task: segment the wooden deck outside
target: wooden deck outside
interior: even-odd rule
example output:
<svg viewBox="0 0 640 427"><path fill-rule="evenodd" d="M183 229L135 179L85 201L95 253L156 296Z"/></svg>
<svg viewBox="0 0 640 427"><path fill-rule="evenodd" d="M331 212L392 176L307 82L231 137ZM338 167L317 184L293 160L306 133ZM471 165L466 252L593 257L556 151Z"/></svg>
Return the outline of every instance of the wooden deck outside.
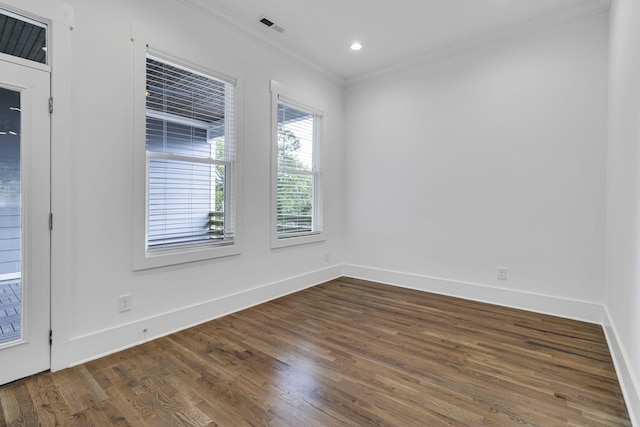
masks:
<svg viewBox="0 0 640 427"><path fill-rule="evenodd" d="M0 344L15 340L20 338L21 330L21 279L11 280L0 281Z"/></svg>

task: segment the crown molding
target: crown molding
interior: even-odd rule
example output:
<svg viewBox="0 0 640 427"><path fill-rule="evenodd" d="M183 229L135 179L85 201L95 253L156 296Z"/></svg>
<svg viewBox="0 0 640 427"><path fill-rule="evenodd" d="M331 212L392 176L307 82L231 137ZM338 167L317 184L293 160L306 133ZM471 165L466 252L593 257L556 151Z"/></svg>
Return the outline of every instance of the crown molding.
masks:
<svg viewBox="0 0 640 427"><path fill-rule="evenodd" d="M331 83L344 89L345 83L345 79L337 73L321 65L304 55L298 52L283 46L274 41L269 40L259 28L253 28L237 18L228 11L219 6L215 6L206 0L176 0L179 2L208 17L220 24L230 29L239 33L256 43L273 51L302 68L315 74Z"/></svg>
<svg viewBox="0 0 640 427"><path fill-rule="evenodd" d="M420 55L415 58L345 79L346 88L352 87L405 71L435 61L458 55L463 53L553 27L599 14L608 11L612 0L590 0L579 5L557 11L504 27L487 32L471 39L467 39L433 49Z"/></svg>
<svg viewBox="0 0 640 427"><path fill-rule="evenodd" d="M605 12L609 10L612 0L590 0L575 6L559 10L510 25L505 27L497 28L475 37L465 39L429 50L411 59L354 76L345 79L337 73L295 50L286 47L276 41L269 39L260 28L251 26L239 19L226 9L207 0L176 0L179 2L206 16L220 24L246 37L256 43L271 50L300 67L315 74L333 84L343 88L355 86L385 77L435 61L501 42Z"/></svg>

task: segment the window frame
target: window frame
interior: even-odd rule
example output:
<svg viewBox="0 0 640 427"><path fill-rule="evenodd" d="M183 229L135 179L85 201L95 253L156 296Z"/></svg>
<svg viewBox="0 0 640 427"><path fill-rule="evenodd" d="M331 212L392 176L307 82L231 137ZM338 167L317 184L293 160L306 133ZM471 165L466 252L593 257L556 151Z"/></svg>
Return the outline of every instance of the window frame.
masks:
<svg viewBox="0 0 640 427"><path fill-rule="evenodd" d="M273 249L326 241L324 226L324 207L322 161L322 136L324 132L324 119L325 113L320 109L308 106L308 104L297 100L303 97L276 81L271 81L271 205L270 244ZM312 230L285 236L279 236L277 231L278 223L278 174L279 170L278 157L278 110L280 103L312 115L317 122L314 126L312 162L313 190Z"/></svg>
<svg viewBox="0 0 640 427"><path fill-rule="evenodd" d="M49 50L51 46L52 20L43 19L8 6L7 4L3 4L0 8L0 12L8 17L45 29L45 58L44 62L41 62L13 55L8 53L0 52L1 59L11 62L50 72L50 64L51 58Z"/></svg>
<svg viewBox="0 0 640 427"><path fill-rule="evenodd" d="M133 257L132 270L135 271L236 255L242 252L239 211L238 178L240 174L238 168L240 129L239 111L241 111L241 90L238 80L150 46L147 44L134 41L134 131L133 156L134 176L133 205L134 209L133 234ZM225 221L235 224L233 238L229 241L187 245L181 248L177 245L173 248L148 248L148 154L145 143L147 128L146 88L147 80L147 56L191 71L213 77L234 86L233 100L234 104L234 118L233 116L235 157L230 168L224 167L231 180L225 184L225 201L231 201L230 206L225 207ZM225 163L226 161L211 160L215 163Z"/></svg>

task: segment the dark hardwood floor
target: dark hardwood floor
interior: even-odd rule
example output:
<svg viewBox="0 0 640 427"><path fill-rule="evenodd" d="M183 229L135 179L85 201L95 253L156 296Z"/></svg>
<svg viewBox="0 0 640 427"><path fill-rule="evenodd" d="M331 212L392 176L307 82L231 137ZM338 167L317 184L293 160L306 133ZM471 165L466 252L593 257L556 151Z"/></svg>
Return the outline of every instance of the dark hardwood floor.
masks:
<svg viewBox="0 0 640 427"><path fill-rule="evenodd" d="M77 367L54 373L41 374L0 388L0 425L20 426L337 426L631 426L601 326L345 278L293 294Z"/></svg>

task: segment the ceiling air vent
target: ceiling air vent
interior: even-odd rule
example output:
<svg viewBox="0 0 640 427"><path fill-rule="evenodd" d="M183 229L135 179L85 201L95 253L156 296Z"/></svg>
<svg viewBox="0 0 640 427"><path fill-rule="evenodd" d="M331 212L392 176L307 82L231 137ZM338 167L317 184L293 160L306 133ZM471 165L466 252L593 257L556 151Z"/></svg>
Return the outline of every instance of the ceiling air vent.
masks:
<svg viewBox="0 0 640 427"><path fill-rule="evenodd" d="M259 22L279 33L280 33L284 32L284 28L281 27L269 19L263 16L259 20Z"/></svg>

